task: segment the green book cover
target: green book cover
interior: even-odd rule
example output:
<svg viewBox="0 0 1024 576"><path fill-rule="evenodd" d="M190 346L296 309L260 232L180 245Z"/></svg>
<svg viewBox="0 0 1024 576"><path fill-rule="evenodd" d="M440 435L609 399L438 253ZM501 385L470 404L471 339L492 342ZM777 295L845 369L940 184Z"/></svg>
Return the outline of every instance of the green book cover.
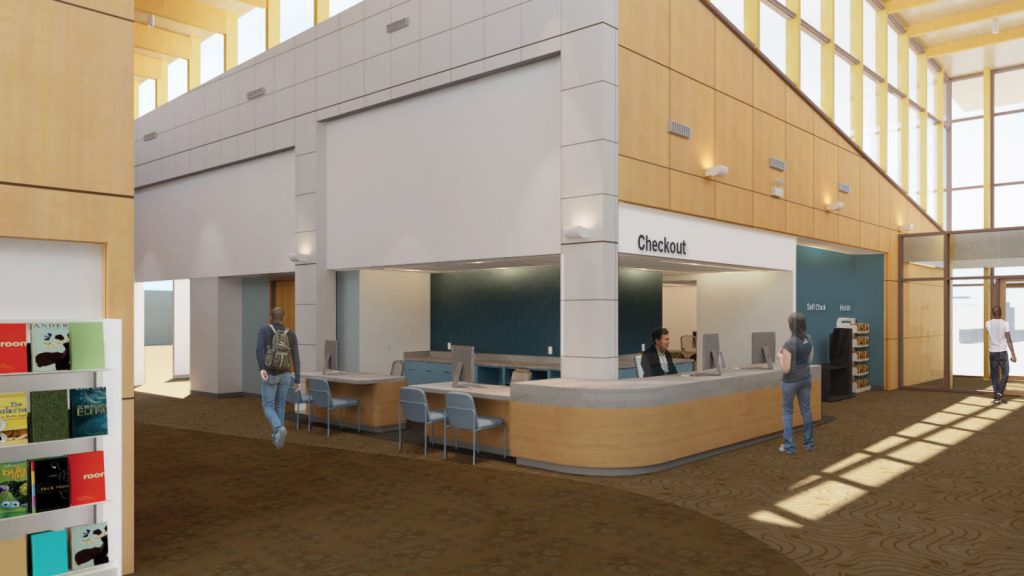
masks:
<svg viewBox="0 0 1024 576"><path fill-rule="evenodd" d="M71 357L71 370L92 370L105 368L104 341L103 326L102 322L69 322L69 337L74 346L74 352Z"/></svg>
<svg viewBox="0 0 1024 576"><path fill-rule="evenodd" d="M29 514L30 490L27 460L18 462L9 462L0 464L0 519Z"/></svg>
<svg viewBox="0 0 1024 576"><path fill-rule="evenodd" d="M69 437L69 422L68 399L66 390L57 390L53 391L30 391L30 403L29 432L30 442L40 442L65 439Z"/></svg>

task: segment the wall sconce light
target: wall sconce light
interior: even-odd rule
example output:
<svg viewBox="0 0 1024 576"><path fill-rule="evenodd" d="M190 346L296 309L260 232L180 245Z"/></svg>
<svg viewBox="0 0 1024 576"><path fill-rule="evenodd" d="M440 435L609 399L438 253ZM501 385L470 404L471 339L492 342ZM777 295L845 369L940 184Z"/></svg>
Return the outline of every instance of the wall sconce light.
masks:
<svg viewBox="0 0 1024 576"><path fill-rule="evenodd" d="M826 205L826 210L830 212L836 212L842 210L845 206L844 201L835 201Z"/></svg>
<svg viewBox="0 0 1024 576"><path fill-rule="evenodd" d="M839 183L838 188L839 192L847 194L849 194L851 191L850 185L845 183Z"/></svg>
<svg viewBox="0 0 1024 576"><path fill-rule="evenodd" d="M780 179L774 181L774 183L771 189L771 195L777 198L783 198L785 193L784 187L785 181Z"/></svg>
<svg viewBox="0 0 1024 576"><path fill-rule="evenodd" d="M902 233L906 233L911 232L914 228L914 224L912 223L905 223L907 224L902 224L898 226L898 230Z"/></svg>
<svg viewBox="0 0 1024 576"><path fill-rule="evenodd" d="M156 26L155 25L156 21L155 20L155 15L151 14L149 14L147 20L147 26L151 28Z"/></svg>
<svg viewBox="0 0 1024 576"><path fill-rule="evenodd" d="M706 170L705 175L707 177L720 177L727 176L729 172L729 167L726 165L714 165Z"/></svg>
<svg viewBox="0 0 1024 576"><path fill-rule="evenodd" d="M315 262L315 257L311 254L305 254L296 252L289 254L289 260L296 264L310 264Z"/></svg>
<svg viewBox="0 0 1024 576"><path fill-rule="evenodd" d="M563 229L563 234L566 239L573 240L588 240L591 236L591 232L590 228L583 226L575 226L573 227L568 227Z"/></svg>

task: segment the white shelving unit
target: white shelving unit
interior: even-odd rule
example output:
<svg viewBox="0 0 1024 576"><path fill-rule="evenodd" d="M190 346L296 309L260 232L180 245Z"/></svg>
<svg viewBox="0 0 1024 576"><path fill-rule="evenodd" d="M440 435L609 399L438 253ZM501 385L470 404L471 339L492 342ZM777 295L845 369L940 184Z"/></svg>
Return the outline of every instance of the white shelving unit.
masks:
<svg viewBox="0 0 1024 576"><path fill-rule="evenodd" d="M122 486L123 423L122 412L122 340L120 320L102 320L106 369L90 371L64 371L9 374L0 374L0 392L24 392L94 387L107 387L108 435L26 444L0 448L0 462L12 462L60 456L82 452L103 451L106 501L10 518L0 519L0 540L12 539L44 531L65 529L84 524L106 522L108 527L108 550L109 564L67 573L76 576L121 576L120 562L123 553ZM0 321L33 323L46 320L37 319Z"/></svg>

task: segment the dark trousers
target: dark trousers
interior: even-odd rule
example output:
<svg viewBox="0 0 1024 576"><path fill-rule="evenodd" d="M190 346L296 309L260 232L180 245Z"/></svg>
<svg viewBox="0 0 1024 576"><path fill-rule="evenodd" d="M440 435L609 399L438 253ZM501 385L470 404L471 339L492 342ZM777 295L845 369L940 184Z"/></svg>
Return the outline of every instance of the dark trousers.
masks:
<svg viewBox="0 0 1024 576"><path fill-rule="evenodd" d="M1008 378L1009 368L1008 352L1005 351L1001 352L989 352L990 374L993 388L994 396L999 397L1003 395Z"/></svg>

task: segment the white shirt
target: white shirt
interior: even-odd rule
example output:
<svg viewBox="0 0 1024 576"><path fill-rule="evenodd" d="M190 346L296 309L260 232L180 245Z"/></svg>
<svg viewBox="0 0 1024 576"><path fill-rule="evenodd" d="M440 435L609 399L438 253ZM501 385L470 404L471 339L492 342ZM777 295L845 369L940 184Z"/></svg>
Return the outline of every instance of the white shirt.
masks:
<svg viewBox="0 0 1024 576"><path fill-rule="evenodd" d="M669 370L667 355L664 351L658 350L659 359L663 372L667 374Z"/></svg>
<svg viewBox="0 0 1024 576"><path fill-rule="evenodd" d="M1006 335L1010 330L1009 323L1002 319L992 319L986 322L986 327L989 337L989 352L1004 352L1008 351L1008 347L1006 339Z"/></svg>

